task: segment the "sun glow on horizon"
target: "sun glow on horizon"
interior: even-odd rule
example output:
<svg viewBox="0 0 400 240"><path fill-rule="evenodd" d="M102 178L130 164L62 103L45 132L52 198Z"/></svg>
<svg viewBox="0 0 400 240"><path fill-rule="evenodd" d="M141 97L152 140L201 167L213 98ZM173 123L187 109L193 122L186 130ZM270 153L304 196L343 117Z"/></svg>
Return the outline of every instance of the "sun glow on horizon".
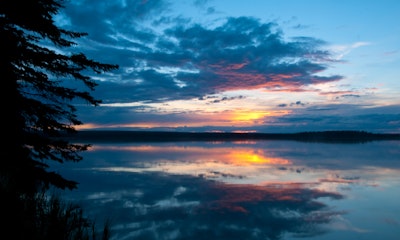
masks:
<svg viewBox="0 0 400 240"><path fill-rule="evenodd" d="M269 111L249 110L236 110L232 112L231 120L235 123L255 123L258 121L262 120L267 117L270 117L281 116L289 114L290 112L289 110L281 111L283 110L277 111Z"/></svg>
<svg viewBox="0 0 400 240"><path fill-rule="evenodd" d="M173 111L169 112L169 111L160 112L152 115L152 119L139 120L135 122L125 122L109 124L103 124L87 123L76 126L76 130L101 129L111 129L134 128L148 129L157 128L169 128L200 127L214 126L215 127L233 127L254 126L264 124L268 118L277 117L287 115L293 112L290 110L272 110L242 109L218 110L212 112L210 108L205 111L190 111L178 113ZM132 115L139 114L135 112L132 112Z"/></svg>

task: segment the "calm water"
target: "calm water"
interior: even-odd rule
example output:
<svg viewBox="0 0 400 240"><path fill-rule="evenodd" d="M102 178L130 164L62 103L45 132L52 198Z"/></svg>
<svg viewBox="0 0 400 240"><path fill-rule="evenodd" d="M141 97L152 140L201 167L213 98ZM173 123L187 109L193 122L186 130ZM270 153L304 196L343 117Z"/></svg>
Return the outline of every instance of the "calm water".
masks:
<svg viewBox="0 0 400 240"><path fill-rule="evenodd" d="M99 144L83 154L85 159L79 163L64 164L62 168L56 170L66 177L80 182L79 189L65 193L66 198L80 203L88 214L99 223L108 218L111 223L113 239L308 239L332 239L400 240L400 141L382 141L360 144L338 144L306 143L291 141L257 141L232 143L220 142L206 143L202 142L113 144Z"/></svg>

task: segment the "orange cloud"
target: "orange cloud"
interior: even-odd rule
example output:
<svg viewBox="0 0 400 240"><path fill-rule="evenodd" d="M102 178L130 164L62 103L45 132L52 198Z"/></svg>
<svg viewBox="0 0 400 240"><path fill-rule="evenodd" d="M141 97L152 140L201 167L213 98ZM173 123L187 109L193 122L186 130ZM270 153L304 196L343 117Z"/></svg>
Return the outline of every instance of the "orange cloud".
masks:
<svg viewBox="0 0 400 240"><path fill-rule="evenodd" d="M233 110L225 110L213 112L200 112L202 111L183 113L156 113L151 119L144 121L108 124L99 124L87 123L76 127L77 130L103 128L139 128L148 129L158 127L170 128L183 127L193 127L214 126L218 127L231 126L245 126L261 124L265 123L266 118L271 117L283 116L291 113L291 110L262 110L240 109ZM179 118L175 117L179 115Z"/></svg>
<svg viewBox="0 0 400 240"><path fill-rule="evenodd" d="M249 71L245 72L240 70L245 67L249 63L245 63L225 65L223 63L211 65L209 66L213 69L211 71L222 79L224 79L217 88L224 91L247 89L274 88L274 87L287 88L301 89L302 86L306 84L296 79L302 76L300 73L276 74L270 74L260 73L253 71Z"/></svg>

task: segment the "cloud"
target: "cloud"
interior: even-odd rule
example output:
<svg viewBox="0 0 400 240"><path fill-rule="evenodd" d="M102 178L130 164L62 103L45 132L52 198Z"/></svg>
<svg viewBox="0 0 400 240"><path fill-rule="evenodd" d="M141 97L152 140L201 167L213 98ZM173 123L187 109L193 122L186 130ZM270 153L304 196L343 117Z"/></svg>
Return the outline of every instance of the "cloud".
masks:
<svg viewBox="0 0 400 240"><path fill-rule="evenodd" d="M83 123L112 126L154 126L159 122L165 127L179 128L191 124L194 130L205 130L204 126L215 124L224 127L215 130L285 131L314 130L357 129L395 132L399 131L397 115L382 108L383 112L368 113L365 105L355 105L354 100L361 104L375 97L361 90L347 90L348 86L343 86L338 89L325 89L321 83L330 83L344 79L339 75L328 75L324 72L342 58L348 51L370 44L366 42L358 42L343 46L332 47L328 52L325 41L316 38L301 36L287 39L276 22L264 22L257 18L245 17L231 17L210 19L207 24L196 22L192 18L175 14L171 9L172 5L165 1L98 1L85 0L68 2L66 8L58 17L59 24L67 28L90 33L89 36L80 40L74 51L87 53L90 57L106 63L118 64L120 68L113 72L93 77L100 84L92 94L97 98L103 100L104 106L92 109L79 105L79 116ZM255 111L269 112L273 107L296 110L285 116L265 116L250 124L256 126L235 128L228 126L227 116L234 110L224 112L230 104L235 104L233 108L253 106L248 102L261 100ZM268 95L277 97L289 95L275 95L280 92L289 93L299 93L301 101L292 98L272 101L269 107L262 98ZM312 94L327 98L336 104L316 104L309 98ZM179 102L168 108L160 104L179 100L190 100L191 104ZM218 114L213 117L202 114L199 106ZM197 1L197 8L205 9L210 3L206 1ZM253 90L266 94L262 97L250 95ZM241 92L235 97L229 96L228 91ZM214 122L218 116L222 121ZM345 101L352 104L338 104ZM307 96L301 94L312 93ZM387 123L384 127L381 122Z"/></svg>
<svg viewBox="0 0 400 240"><path fill-rule="evenodd" d="M86 0L79 2L69 3L63 14L63 23L70 23L70 27L79 31L88 32L89 36L81 41L78 49L98 60L119 65L120 69L102 78L95 94L107 102L149 101L155 102L170 100L200 98L206 95L235 90L264 89L277 89L286 88L301 91L304 86L341 80L339 75L325 76L321 75L332 62L330 52L321 49L325 43L315 38L299 37L289 41L284 40L283 34L275 22L262 22L258 19L247 17L229 17L212 25L205 25L194 23L189 19L182 21L182 16L175 16L168 10L169 5L162 1L119 1L111 2ZM198 1L203 6L207 1Z"/></svg>
<svg viewBox="0 0 400 240"><path fill-rule="evenodd" d="M182 81L187 82L189 86L195 83L198 90L205 93L227 91L231 90L286 87L300 88L305 85L340 80L341 76L319 76L315 74L327 69L326 65L315 62L328 59L328 52L318 50L318 46L322 43L310 38L303 38L294 42L286 42L282 40L282 35L274 30L275 23L261 23L259 20L247 17L238 18L229 18L221 26L211 29L198 25L186 27L180 26L167 30L167 33L177 39L182 50L189 51L196 57L190 60L193 66L200 70L197 75L180 75Z"/></svg>
<svg viewBox="0 0 400 240"><path fill-rule="evenodd" d="M339 45L331 46L331 51L335 59L339 61L341 60L352 51L357 48L370 45L372 44L368 42L353 42L355 43L344 45Z"/></svg>
<svg viewBox="0 0 400 240"><path fill-rule="evenodd" d="M291 132L306 131L342 130L359 130L377 132L399 132L399 122L400 114L398 114L400 106L398 105L378 106L374 107L374 106L351 104L308 104L301 108L297 108L290 115L278 116L265 122L265 126L260 126L257 130L262 132L277 131ZM344 97L358 97L356 96L341 96Z"/></svg>
<svg viewBox="0 0 400 240"><path fill-rule="evenodd" d="M207 99L210 98L214 100L209 101L210 104L215 103L219 103L229 101L240 99L244 99L245 97L241 95L237 96L231 97L224 96L220 97L207 96ZM204 100L204 98L199 98L202 100Z"/></svg>
<svg viewBox="0 0 400 240"><path fill-rule="evenodd" d="M276 107L282 108L290 106L291 107L302 107L306 105L307 104L300 101L295 101L297 102L293 102L289 104L284 103L276 105L278 106Z"/></svg>
<svg viewBox="0 0 400 240"><path fill-rule="evenodd" d="M300 101L296 101L296 102L290 104L290 106L305 106L306 104Z"/></svg>
<svg viewBox="0 0 400 240"><path fill-rule="evenodd" d="M158 129L155 127L162 127L158 130L187 131L209 131L213 130L224 131L233 131L282 132L316 131L335 130L359 130L377 132L400 132L399 126L400 112L399 105L378 106L351 104L320 104L298 101L277 104L274 111L251 111L219 110L215 108L218 104L223 105L228 104L232 101L243 101L241 97L226 97L214 95L198 99L190 105L180 107L184 102L179 102L172 105L160 103L150 104L143 102L120 104L113 104L105 106L94 107L82 105L78 106L78 113L85 124L96 124L89 126L81 126L85 128L97 126L99 128L106 127L119 128ZM235 117L235 113L245 118L250 118L252 113L258 120L252 124L238 125L238 122L232 122L232 117ZM208 106L209 113L201 109ZM240 108L240 102L233 104Z"/></svg>

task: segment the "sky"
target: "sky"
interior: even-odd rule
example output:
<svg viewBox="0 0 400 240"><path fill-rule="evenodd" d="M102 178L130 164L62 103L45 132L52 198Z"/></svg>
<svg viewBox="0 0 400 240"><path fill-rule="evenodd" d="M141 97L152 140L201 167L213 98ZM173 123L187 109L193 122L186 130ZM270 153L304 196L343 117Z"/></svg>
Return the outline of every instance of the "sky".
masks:
<svg viewBox="0 0 400 240"><path fill-rule="evenodd" d="M98 84L92 95L103 102L97 107L77 102L78 118L84 123L76 129L116 129L194 131L288 132L338 130L359 130L375 132L400 133L400 27L398 20L400 1L394 0L335 1L297 0L177 0L173 1L159 0L78 0L67 2L55 19L57 25L65 29L89 33L86 37L75 40L79 44L71 50L85 53L88 57L101 62L120 65L118 70L99 75L89 73Z"/></svg>

